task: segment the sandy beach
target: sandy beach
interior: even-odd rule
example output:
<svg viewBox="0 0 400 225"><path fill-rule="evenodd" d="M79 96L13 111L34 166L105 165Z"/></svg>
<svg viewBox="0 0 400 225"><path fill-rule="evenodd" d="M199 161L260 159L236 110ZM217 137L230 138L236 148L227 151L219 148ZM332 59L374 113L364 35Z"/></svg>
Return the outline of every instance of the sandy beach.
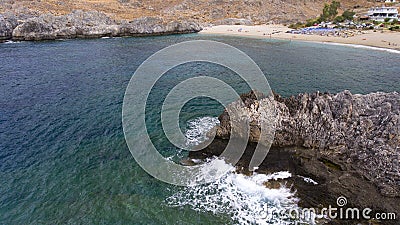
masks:
<svg viewBox="0 0 400 225"><path fill-rule="evenodd" d="M363 31L359 34L354 36L350 36L346 38L342 37L316 35L296 34L286 33L286 31L293 30L283 25L260 25L254 26L232 25L218 25L220 26L207 27L199 33L208 34L237 35L240 36L250 36L264 38L279 39L292 40L307 41L327 43L349 44L354 45L359 45L382 48L391 49L400 51L400 32L383 31L370 31L372 30Z"/></svg>

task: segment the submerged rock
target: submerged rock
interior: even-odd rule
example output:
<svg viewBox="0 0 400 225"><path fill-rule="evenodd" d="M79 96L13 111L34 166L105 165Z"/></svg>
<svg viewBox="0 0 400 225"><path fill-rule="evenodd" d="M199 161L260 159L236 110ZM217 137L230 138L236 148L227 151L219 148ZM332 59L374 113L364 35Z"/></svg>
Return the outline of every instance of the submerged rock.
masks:
<svg viewBox="0 0 400 225"><path fill-rule="evenodd" d="M201 27L197 23L185 21L179 22L173 21L167 22L160 18L152 17L145 17L136 19L132 21L117 21L112 19L104 13L93 11L84 12L79 9L67 15L57 16L50 14L44 14L39 16L21 20L16 23L12 23L0 16L0 39L27 40L50 40L64 38L88 38L126 36L160 35L165 34L191 33L200 31Z"/></svg>

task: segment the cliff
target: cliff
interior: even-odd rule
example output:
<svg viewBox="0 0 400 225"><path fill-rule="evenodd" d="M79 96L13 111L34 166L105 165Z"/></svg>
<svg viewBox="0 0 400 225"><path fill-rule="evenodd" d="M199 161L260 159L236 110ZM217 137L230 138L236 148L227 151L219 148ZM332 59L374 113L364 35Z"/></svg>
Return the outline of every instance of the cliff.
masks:
<svg viewBox="0 0 400 225"><path fill-rule="evenodd" d="M0 40L5 40L9 39L16 40L51 40L65 38L87 38L108 37L131 36L157 35L170 34L191 33L200 31L201 27L196 22L183 21L179 22L175 21L166 21L161 18L155 17L146 17L135 19L131 21L122 20L122 21L115 20L101 12L92 11L85 12L78 10L66 15L56 16L49 14L44 14L37 17L21 18L9 13L0 16Z"/></svg>

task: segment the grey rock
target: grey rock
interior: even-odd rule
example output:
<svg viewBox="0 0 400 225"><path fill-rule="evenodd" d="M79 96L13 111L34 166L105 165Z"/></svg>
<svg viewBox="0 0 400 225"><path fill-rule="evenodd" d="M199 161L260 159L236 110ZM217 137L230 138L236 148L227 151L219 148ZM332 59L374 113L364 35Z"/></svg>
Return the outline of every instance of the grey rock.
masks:
<svg viewBox="0 0 400 225"><path fill-rule="evenodd" d="M32 19L32 20L27 21L16 27L13 31L12 35L14 39L21 40L40 40L55 39L56 37L52 27L49 23L43 23L37 20Z"/></svg>
<svg viewBox="0 0 400 225"><path fill-rule="evenodd" d="M245 105L235 102L230 105L219 118L221 123L217 128L216 137L224 139L230 138L231 122L236 120L237 116L247 115L251 130L249 140L251 142L261 142L270 138L260 136L261 126L271 124L271 115L276 118L274 126L269 126L276 129L272 147L303 147L316 151L320 154L329 158L335 158L343 160L366 178L381 187L381 195L400 197L400 94L396 92L390 93L373 93L365 95L352 94L348 91L344 91L337 94L319 93L307 94L301 94L287 98L275 95L274 99L268 98L256 100L254 94L241 95ZM236 115L228 115L229 110L236 113Z"/></svg>
<svg viewBox="0 0 400 225"><path fill-rule="evenodd" d="M9 15L0 15L0 41L3 40L11 39L13 30L18 24L16 17L11 14L7 14Z"/></svg>
<svg viewBox="0 0 400 225"><path fill-rule="evenodd" d="M167 24L165 29L167 33L175 33L173 32L180 33L187 33L188 31L191 33L198 32L202 30L201 26L198 24L194 22L187 21L179 22L174 21Z"/></svg>
<svg viewBox="0 0 400 225"><path fill-rule="evenodd" d="M12 24L0 18L0 37L4 32L3 36L17 40L50 40L64 38L94 38L108 36L108 37L123 36L132 36L155 35L182 33L191 33L200 31L201 27L197 23L185 21L181 22L165 22L163 19L154 17L145 17L129 21L115 21L103 13L95 11L84 12L80 10L75 10L71 14L60 16L55 16L50 14L46 14L24 20L18 24Z"/></svg>
<svg viewBox="0 0 400 225"><path fill-rule="evenodd" d="M399 169L400 149L400 94L396 92L390 93L373 93L365 95L352 94L348 91L344 91L337 94L320 93L302 94L285 98L275 94L266 97L257 92L252 92L241 95L241 99L229 104L219 117L220 125L215 128L216 135L212 142L199 151L189 151L189 158L203 160L210 157L219 156L224 152L231 139L235 140L238 136L248 142L239 161L235 164L237 172L251 175L251 163L257 155L257 149L264 149L268 154L257 167L256 173L268 174L280 171L290 171L294 176L274 185L279 186L283 185L289 187L296 192L296 196L300 199L298 206L308 208L321 208L330 205L335 206L338 196L345 196L349 201L348 207L356 207L360 209L370 208L375 212L400 212L400 173ZM350 220L346 221L333 219L329 224L355 224L360 221ZM246 132L247 128L235 125L245 120L246 126L250 128L250 136ZM385 224L399 224L400 220L397 216L395 220L385 221ZM261 132L262 127L273 128L276 132ZM304 181L304 177L311 178L318 183L310 184ZM273 138L271 149L263 148Z"/></svg>

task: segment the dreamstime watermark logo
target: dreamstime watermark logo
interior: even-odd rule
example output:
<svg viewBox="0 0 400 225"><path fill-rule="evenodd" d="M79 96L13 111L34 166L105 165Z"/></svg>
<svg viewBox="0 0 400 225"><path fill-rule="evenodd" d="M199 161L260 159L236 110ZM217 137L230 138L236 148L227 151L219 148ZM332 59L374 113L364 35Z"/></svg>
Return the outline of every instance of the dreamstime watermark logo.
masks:
<svg viewBox="0 0 400 225"><path fill-rule="evenodd" d="M337 205L340 207L347 205L347 201L346 197L342 196L341 196L337 198Z"/></svg>
<svg viewBox="0 0 400 225"><path fill-rule="evenodd" d="M371 208L365 208L361 209L354 207L345 207L348 203L347 198L343 196L338 197L336 202L337 206L330 205L326 207L320 209L312 208L278 208L272 207L270 211L267 206L267 215L274 215L281 218L288 218L295 221L294 224L315 224L316 220L325 219L332 220L392 220L396 220L396 213L390 212L375 212L375 214ZM293 225L293 222L289 223Z"/></svg>
<svg viewBox="0 0 400 225"><path fill-rule="evenodd" d="M128 85L124 97L122 115L123 128L126 141L131 153L139 165L151 175L160 180L171 184L183 186L193 185L211 182L217 179L230 170L230 166L217 162L192 166L183 166L166 159L157 151L148 134L145 121L146 102L151 91L156 82L169 70L180 65L193 62L202 62L211 63L223 66L235 72L251 89L263 94L263 96L256 94L258 100L266 97L273 98L272 92L264 74L253 60L243 52L229 45L219 42L198 40L179 43L160 50L142 63L135 72ZM162 106L161 115L161 121L164 133L168 140L178 148L190 151L196 151L201 149L186 146L186 139L179 127L179 114L183 106L192 99L199 97L207 97L216 100L226 108L229 114L236 113L226 107L231 103L237 101L244 106L244 102L240 102L240 95L230 86L221 80L207 76L200 76L187 79L175 86L166 96ZM227 146L221 155L230 164L235 165L245 151L250 131L250 120L231 120L231 137ZM250 169L259 165L267 155L274 136L274 109L268 108L262 116L272 123L265 123L261 125L261 137L268 137L263 146L257 146L250 164ZM202 146L203 148L212 142L215 132Z"/></svg>

